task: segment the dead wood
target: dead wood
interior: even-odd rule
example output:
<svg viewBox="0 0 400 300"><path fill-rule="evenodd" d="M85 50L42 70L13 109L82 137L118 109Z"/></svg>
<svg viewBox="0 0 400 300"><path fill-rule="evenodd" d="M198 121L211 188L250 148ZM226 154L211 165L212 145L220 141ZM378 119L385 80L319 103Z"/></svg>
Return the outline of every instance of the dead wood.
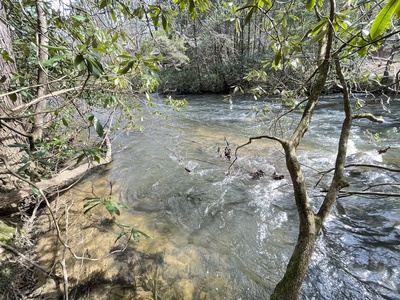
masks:
<svg viewBox="0 0 400 300"><path fill-rule="evenodd" d="M90 161L80 165L75 168L70 170L66 170L52 178L35 183L38 188L43 191L48 198L60 192L62 192L68 189L81 180L86 175L98 168L106 165L112 161L112 156L111 143L107 136L106 141L107 150L105 157L98 162ZM27 184L21 188L9 193L0 194L0 216L5 216L17 213L21 204L23 204L26 200L34 195L32 187Z"/></svg>

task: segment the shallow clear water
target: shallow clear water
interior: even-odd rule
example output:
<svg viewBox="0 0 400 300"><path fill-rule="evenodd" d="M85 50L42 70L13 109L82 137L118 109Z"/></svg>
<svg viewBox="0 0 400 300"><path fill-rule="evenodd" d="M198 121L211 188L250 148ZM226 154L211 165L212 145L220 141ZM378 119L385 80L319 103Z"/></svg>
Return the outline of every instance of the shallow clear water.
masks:
<svg viewBox="0 0 400 300"><path fill-rule="evenodd" d="M164 261L159 273L171 288L162 299L267 299L283 274L297 237L298 218L281 148L276 144L262 139L238 151L238 159L227 177L230 162L222 156L226 140L232 150L246 142L249 137L268 133L268 123L273 115L259 116L256 122L253 108L267 106L272 111L279 110L279 105L268 99L261 100L245 99L225 103L220 95L188 96L188 108L180 114L168 114L166 119L146 116L143 123L144 133L135 132L120 138L120 151L115 154L114 161L105 176L118 188L119 197L130 207L130 218L140 217L142 227L155 238L151 241L142 240L146 251L163 251ZM398 198L372 199L361 197L340 198L318 240L311 265L303 286L300 299L400 299L400 203ZM309 180L309 193L314 205L318 207L323 195L319 187L313 188L319 178L318 172L333 167L342 116L339 97L324 98L298 153L305 173ZM360 163L381 162L390 166L400 163L400 108L399 101L391 103L391 114L375 105L375 110L388 121L382 125L373 125L368 121L355 121L349 146L348 161ZM398 173L354 169L347 172L352 187L400 179ZM289 126L301 115L297 114L281 123L282 128ZM267 176L252 180L251 173L261 169ZM284 180L273 180L271 176L275 172L285 175ZM377 149L392 146L387 153L379 156ZM374 139L364 131L368 128L379 137ZM330 178L322 180L323 185Z"/></svg>

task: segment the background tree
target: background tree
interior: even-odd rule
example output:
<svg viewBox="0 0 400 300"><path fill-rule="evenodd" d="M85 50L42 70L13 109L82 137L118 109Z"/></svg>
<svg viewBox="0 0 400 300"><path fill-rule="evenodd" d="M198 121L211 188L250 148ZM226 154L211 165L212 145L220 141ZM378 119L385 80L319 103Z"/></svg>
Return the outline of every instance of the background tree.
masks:
<svg viewBox="0 0 400 300"><path fill-rule="evenodd" d="M22 97L11 92L13 87L12 74L16 74L17 70L10 32L6 22L7 18L3 4L0 7L0 69L2 70L0 74L1 81L1 89L4 93L0 102L0 114L9 120L7 123L0 121L0 147L2 150L1 154L9 160L10 164L14 165L20 160L21 156L18 149L8 147L11 144L25 142L25 137L17 133L24 131L22 120L18 119L13 119L13 114L9 113L13 108L22 104ZM14 187L13 181L7 173L6 169L2 168L0 170L0 179L2 184L2 188L6 191ZM14 127L14 131L9 129Z"/></svg>

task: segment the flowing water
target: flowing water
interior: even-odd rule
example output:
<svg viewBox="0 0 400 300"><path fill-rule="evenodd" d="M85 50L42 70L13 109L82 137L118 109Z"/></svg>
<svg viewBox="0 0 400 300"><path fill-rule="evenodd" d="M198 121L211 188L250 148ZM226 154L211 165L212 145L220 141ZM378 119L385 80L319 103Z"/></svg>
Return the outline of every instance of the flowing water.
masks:
<svg viewBox="0 0 400 300"><path fill-rule="evenodd" d="M296 241L298 229L298 219L289 177L285 168L284 156L279 145L265 139L256 141L238 151L238 158L232 168L224 153L227 141L231 150L231 162L234 158L234 148L248 141L248 137L266 134L269 128L279 134L299 118L300 113L283 120L273 128L267 125L272 115L281 107L271 99L257 100L246 98L225 102L219 95L188 96L188 108L179 114L166 113L167 118L145 116L143 123L144 133L136 132L121 136L118 141L120 145L113 162L106 172L92 176L90 180L108 180L114 184L120 200L130 207L124 221L138 223L138 227L153 236L153 240L142 239L140 244L145 253L162 252L162 260L156 274L168 287L160 297L164 299L268 299L275 285L282 276ZM365 196L339 198L318 239L309 270L302 288L300 299L400 299L400 198L373 198ZM320 172L333 167L342 117L339 97L329 97L322 100L298 153L307 178L310 198L316 209L323 198L323 189L329 181L329 174L322 179L318 187L313 187L321 177ZM380 163L390 166L400 165L400 104L397 99L383 109L378 100L373 106L374 111L385 118L385 123L378 125L366 120L356 121L352 130L347 159L353 163ZM352 190L374 184L400 180L399 174L353 167L346 172ZM255 108L268 108L266 115L256 114ZM274 172L284 176L280 181L272 178ZM385 154L379 154L377 149L391 147ZM384 187L386 191L399 193L399 189ZM255 176L260 169L266 176Z"/></svg>

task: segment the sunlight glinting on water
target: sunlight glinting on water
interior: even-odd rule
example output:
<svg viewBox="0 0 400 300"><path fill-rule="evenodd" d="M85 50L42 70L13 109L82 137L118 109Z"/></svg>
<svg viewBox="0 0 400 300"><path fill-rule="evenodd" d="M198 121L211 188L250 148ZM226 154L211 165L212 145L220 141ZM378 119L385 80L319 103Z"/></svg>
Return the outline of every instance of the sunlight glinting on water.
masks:
<svg viewBox="0 0 400 300"><path fill-rule="evenodd" d="M196 299L232 299L266 299L283 273L295 243L298 231L298 218L289 176L281 149L274 144L265 140L255 142L239 151L239 157L228 173L230 163L223 153L226 146L233 150L265 126L261 123L249 121L254 112L250 107L259 105L258 101L235 101L229 104L214 96L199 96L190 100L183 119L176 116L168 117L169 127L158 126L154 137L135 136L136 143L117 158L115 174L126 181L120 185L136 210L157 207L152 217L160 228L171 234L163 246L166 264L163 275L171 287L165 299L173 299L179 295L198 295ZM399 243L400 234L398 202L387 200L383 202L354 197L341 201L342 211L334 208L318 240L311 265L302 290L301 299L387 299L398 299L400 254ZM331 103L321 101L322 109L314 117L314 124L305 137L298 152L304 174L310 179L308 188L313 207L317 207L322 199L321 187L328 185L332 174L327 174L317 188L312 187L321 176L318 172L333 168L342 115ZM374 144L363 135L362 130L355 127L348 145L348 161L354 163L383 162L388 156L393 160L400 156L397 148L385 156L376 151L383 145ZM396 175L352 168L345 171L352 188L362 184L390 182ZM277 181L272 178L273 172L282 173L285 178ZM250 174L263 170L263 176L256 178Z"/></svg>

